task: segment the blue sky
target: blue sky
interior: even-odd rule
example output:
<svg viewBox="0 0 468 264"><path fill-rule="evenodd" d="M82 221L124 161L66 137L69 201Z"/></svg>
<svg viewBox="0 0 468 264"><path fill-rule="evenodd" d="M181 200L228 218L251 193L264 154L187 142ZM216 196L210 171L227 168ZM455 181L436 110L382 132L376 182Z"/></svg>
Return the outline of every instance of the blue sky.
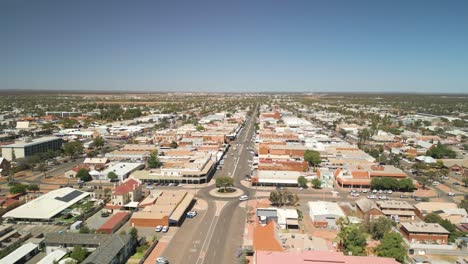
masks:
<svg viewBox="0 0 468 264"><path fill-rule="evenodd" d="M96 1L2 0L0 6L0 89L18 89L160 91L195 91L278 92L285 91L308 92L324 91L369 92L435 92L468 93L468 1L373 1L324 0L216 1L155 1Z"/></svg>

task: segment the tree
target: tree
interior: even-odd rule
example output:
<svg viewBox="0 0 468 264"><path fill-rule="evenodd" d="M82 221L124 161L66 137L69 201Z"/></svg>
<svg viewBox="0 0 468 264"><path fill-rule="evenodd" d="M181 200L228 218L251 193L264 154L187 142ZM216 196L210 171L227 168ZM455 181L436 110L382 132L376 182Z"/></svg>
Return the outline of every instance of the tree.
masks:
<svg viewBox="0 0 468 264"><path fill-rule="evenodd" d="M311 165L315 167L321 163L321 159L320 154L318 151L310 150L306 150L304 154L304 160L308 162L310 166Z"/></svg>
<svg viewBox="0 0 468 264"><path fill-rule="evenodd" d="M363 143L365 144L368 139L369 139L371 135L369 130L366 128L364 129L359 131L358 133L359 143Z"/></svg>
<svg viewBox="0 0 468 264"><path fill-rule="evenodd" d="M29 184L27 188L29 191L35 192L40 190L39 186L36 184Z"/></svg>
<svg viewBox="0 0 468 264"><path fill-rule="evenodd" d="M82 153L84 148L83 147L82 143L78 141L71 141L73 142L69 142L63 145L64 153L66 155L71 157L75 157L77 155Z"/></svg>
<svg viewBox="0 0 468 264"><path fill-rule="evenodd" d="M393 258L402 264L405 260L406 256L406 249L403 244L403 240L400 234L393 232L387 232L383 237L380 244L377 246L376 251L377 255L381 257L386 257Z"/></svg>
<svg viewBox="0 0 468 264"><path fill-rule="evenodd" d="M178 147L178 143L176 141L172 141L170 144L170 148L173 148L174 149Z"/></svg>
<svg viewBox="0 0 468 264"><path fill-rule="evenodd" d="M297 194L293 194L293 193L287 190L275 190L271 192L270 193L270 198L269 196L270 202L274 205L280 206L287 205L294 205L298 202L299 198L298 198Z"/></svg>
<svg viewBox="0 0 468 264"><path fill-rule="evenodd" d="M40 165L39 163L38 170L42 173L44 173L44 177L48 177L47 176L46 172L48 171L47 165L45 163L41 163Z"/></svg>
<svg viewBox="0 0 468 264"><path fill-rule="evenodd" d="M92 231L88 228L90 227L84 226L82 226L79 231L79 233L89 233Z"/></svg>
<svg viewBox="0 0 468 264"><path fill-rule="evenodd" d="M100 136L96 136L98 137L94 138L93 143L95 147L100 148L105 145L103 144L105 143L103 138Z"/></svg>
<svg viewBox="0 0 468 264"><path fill-rule="evenodd" d="M81 181L86 182L91 181L92 179L91 175L89 174L89 170L85 169L86 168L83 168L79 169L79 170L76 175L76 178L79 178Z"/></svg>
<svg viewBox="0 0 468 264"><path fill-rule="evenodd" d="M130 227L129 234L132 238L137 240L138 238L138 230L134 227L132 227L131 229Z"/></svg>
<svg viewBox="0 0 468 264"><path fill-rule="evenodd" d="M109 196L112 191L110 188L105 188L104 190L104 194L107 198Z"/></svg>
<svg viewBox="0 0 468 264"><path fill-rule="evenodd" d="M233 178L226 176L220 176L216 178L216 186L217 188L221 188L223 189L222 191L224 192L228 191L229 188L233 186L234 182Z"/></svg>
<svg viewBox="0 0 468 264"><path fill-rule="evenodd" d="M442 218L437 214L433 212L428 214L424 217L424 221L427 223L438 223L442 221Z"/></svg>
<svg viewBox="0 0 468 264"><path fill-rule="evenodd" d="M162 166L162 164L159 159L158 152L157 150L154 150L150 155L147 161L149 169L150 168L158 168Z"/></svg>
<svg viewBox="0 0 468 264"><path fill-rule="evenodd" d="M341 229L340 233L338 235L341 241L341 244L343 248L343 252L346 254L351 254L355 256L365 255L364 250L367 242L366 241L365 233L360 225L348 225Z"/></svg>
<svg viewBox="0 0 468 264"><path fill-rule="evenodd" d="M107 177L111 182L116 180L117 178L118 180L118 175L114 172L112 171L108 173L107 176Z"/></svg>
<svg viewBox="0 0 468 264"><path fill-rule="evenodd" d="M449 148L439 142L438 143L435 147L430 148L426 153L427 156L430 156L436 159L446 158L452 158L450 159L456 158L456 152Z"/></svg>
<svg viewBox="0 0 468 264"><path fill-rule="evenodd" d="M197 125L196 128L197 131L203 131L206 129L201 125Z"/></svg>
<svg viewBox="0 0 468 264"><path fill-rule="evenodd" d="M27 186L20 183L17 183L13 185L10 189L10 193L13 194L25 194L27 191Z"/></svg>
<svg viewBox="0 0 468 264"><path fill-rule="evenodd" d="M79 262L81 262L85 260L88 254L88 251L80 246L75 246L70 254L70 257L74 259Z"/></svg>
<svg viewBox="0 0 468 264"><path fill-rule="evenodd" d="M304 176L300 176L299 178L298 176L297 182L298 180L298 185L303 188L307 188L307 182L308 182L306 178Z"/></svg>
<svg viewBox="0 0 468 264"><path fill-rule="evenodd" d="M387 233L391 230L392 224L391 220L385 217L380 217L370 222L369 225L368 230L374 240L380 240Z"/></svg>
<svg viewBox="0 0 468 264"><path fill-rule="evenodd" d="M315 179L312 179L311 183L312 183L314 189L320 189L321 187L321 180L317 178L313 178Z"/></svg>

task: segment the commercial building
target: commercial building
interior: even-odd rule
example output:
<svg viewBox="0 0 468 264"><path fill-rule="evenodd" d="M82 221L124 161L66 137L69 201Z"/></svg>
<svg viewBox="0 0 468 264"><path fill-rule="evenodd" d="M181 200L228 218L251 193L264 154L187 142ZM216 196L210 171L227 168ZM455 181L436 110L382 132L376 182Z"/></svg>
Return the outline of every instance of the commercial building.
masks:
<svg viewBox="0 0 468 264"><path fill-rule="evenodd" d="M160 192L154 203L146 206L141 210L133 213L130 222L132 226L147 227L155 227L159 225L163 226L172 225L179 225L185 214L193 202L194 195L185 191L179 190L177 191L168 191Z"/></svg>
<svg viewBox="0 0 468 264"><path fill-rule="evenodd" d="M62 145L62 139L58 137L41 137L43 138L33 139L27 138L23 140L17 140L14 144L6 145L2 146L2 156L9 160L13 160L19 158L24 158L32 156L36 154L46 152L50 150L54 151L60 149Z"/></svg>
<svg viewBox="0 0 468 264"><path fill-rule="evenodd" d="M30 243L26 243L15 250L0 260L0 264L23 264L34 256L39 252L39 249L37 244Z"/></svg>
<svg viewBox="0 0 468 264"><path fill-rule="evenodd" d="M464 208L459 208L456 203L438 202L421 202L413 206L416 208L416 213L419 218L423 219L427 214L431 213L435 213L439 215L443 219L449 220L451 222L456 225L468 223L468 214Z"/></svg>
<svg viewBox="0 0 468 264"><path fill-rule="evenodd" d="M299 227L297 210L293 209L268 208L267 208L257 208L257 217L259 218L259 222L265 225L273 221L277 223L282 229L298 229Z"/></svg>
<svg viewBox="0 0 468 264"><path fill-rule="evenodd" d="M402 179L407 177L407 174L400 169L390 165L361 164L359 165L345 164L342 168L338 168L334 173L337 183L342 187L360 188L361 187L365 188L369 188L371 183L372 178L379 177L388 177L398 179Z"/></svg>
<svg viewBox="0 0 468 264"><path fill-rule="evenodd" d="M321 201L307 203L309 204L309 214L314 225L318 227L334 228L338 228L336 221L340 218L345 218L346 216L340 206L336 203Z"/></svg>
<svg viewBox="0 0 468 264"><path fill-rule="evenodd" d="M78 190L68 187L66 187L51 191L35 199L4 214L2 217L7 219L11 219L20 222L49 222L53 220L53 218L61 214L66 209L88 197L90 193Z"/></svg>
<svg viewBox="0 0 468 264"><path fill-rule="evenodd" d="M274 186L278 185L287 186L298 186L298 180L297 182L298 177L305 175L303 172L295 171L284 171L262 170L258 170L256 175L252 177L251 181L254 186L260 185L261 186Z"/></svg>
<svg viewBox="0 0 468 264"><path fill-rule="evenodd" d="M413 222L407 222L401 224L401 229L400 227L401 232L410 242L415 243L415 242L420 243L424 243L429 244L433 243L440 244L447 244L449 232L447 230L437 223Z"/></svg>
<svg viewBox="0 0 468 264"><path fill-rule="evenodd" d="M110 164L109 167L104 170L100 171L94 171L90 172L91 176L96 180L109 180L108 175L111 172L115 173L118 177L117 180L121 181L125 180L130 174L136 171L144 168L145 164L142 162L117 162L119 163Z"/></svg>

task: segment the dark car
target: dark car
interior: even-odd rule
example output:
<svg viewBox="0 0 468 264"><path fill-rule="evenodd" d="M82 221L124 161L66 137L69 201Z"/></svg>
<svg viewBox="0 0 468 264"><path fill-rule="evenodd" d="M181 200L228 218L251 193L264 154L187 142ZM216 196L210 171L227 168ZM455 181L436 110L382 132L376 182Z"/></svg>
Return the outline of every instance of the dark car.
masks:
<svg viewBox="0 0 468 264"><path fill-rule="evenodd" d="M456 182L454 182L453 185L460 185L460 183Z"/></svg>

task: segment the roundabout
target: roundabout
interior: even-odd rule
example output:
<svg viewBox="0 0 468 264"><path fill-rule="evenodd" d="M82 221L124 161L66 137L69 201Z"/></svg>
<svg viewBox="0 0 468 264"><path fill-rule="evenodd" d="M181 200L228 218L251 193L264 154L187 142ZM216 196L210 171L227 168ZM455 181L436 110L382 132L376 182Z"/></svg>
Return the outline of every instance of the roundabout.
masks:
<svg viewBox="0 0 468 264"><path fill-rule="evenodd" d="M220 193L218 188L213 188L213 189L209 191L209 195L213 197L222 198L234 198L242 196L244 193L244 191L240 189L235 187L230 187L235 190L233 192L229 192L223 193L221 191Z"/></svg>

